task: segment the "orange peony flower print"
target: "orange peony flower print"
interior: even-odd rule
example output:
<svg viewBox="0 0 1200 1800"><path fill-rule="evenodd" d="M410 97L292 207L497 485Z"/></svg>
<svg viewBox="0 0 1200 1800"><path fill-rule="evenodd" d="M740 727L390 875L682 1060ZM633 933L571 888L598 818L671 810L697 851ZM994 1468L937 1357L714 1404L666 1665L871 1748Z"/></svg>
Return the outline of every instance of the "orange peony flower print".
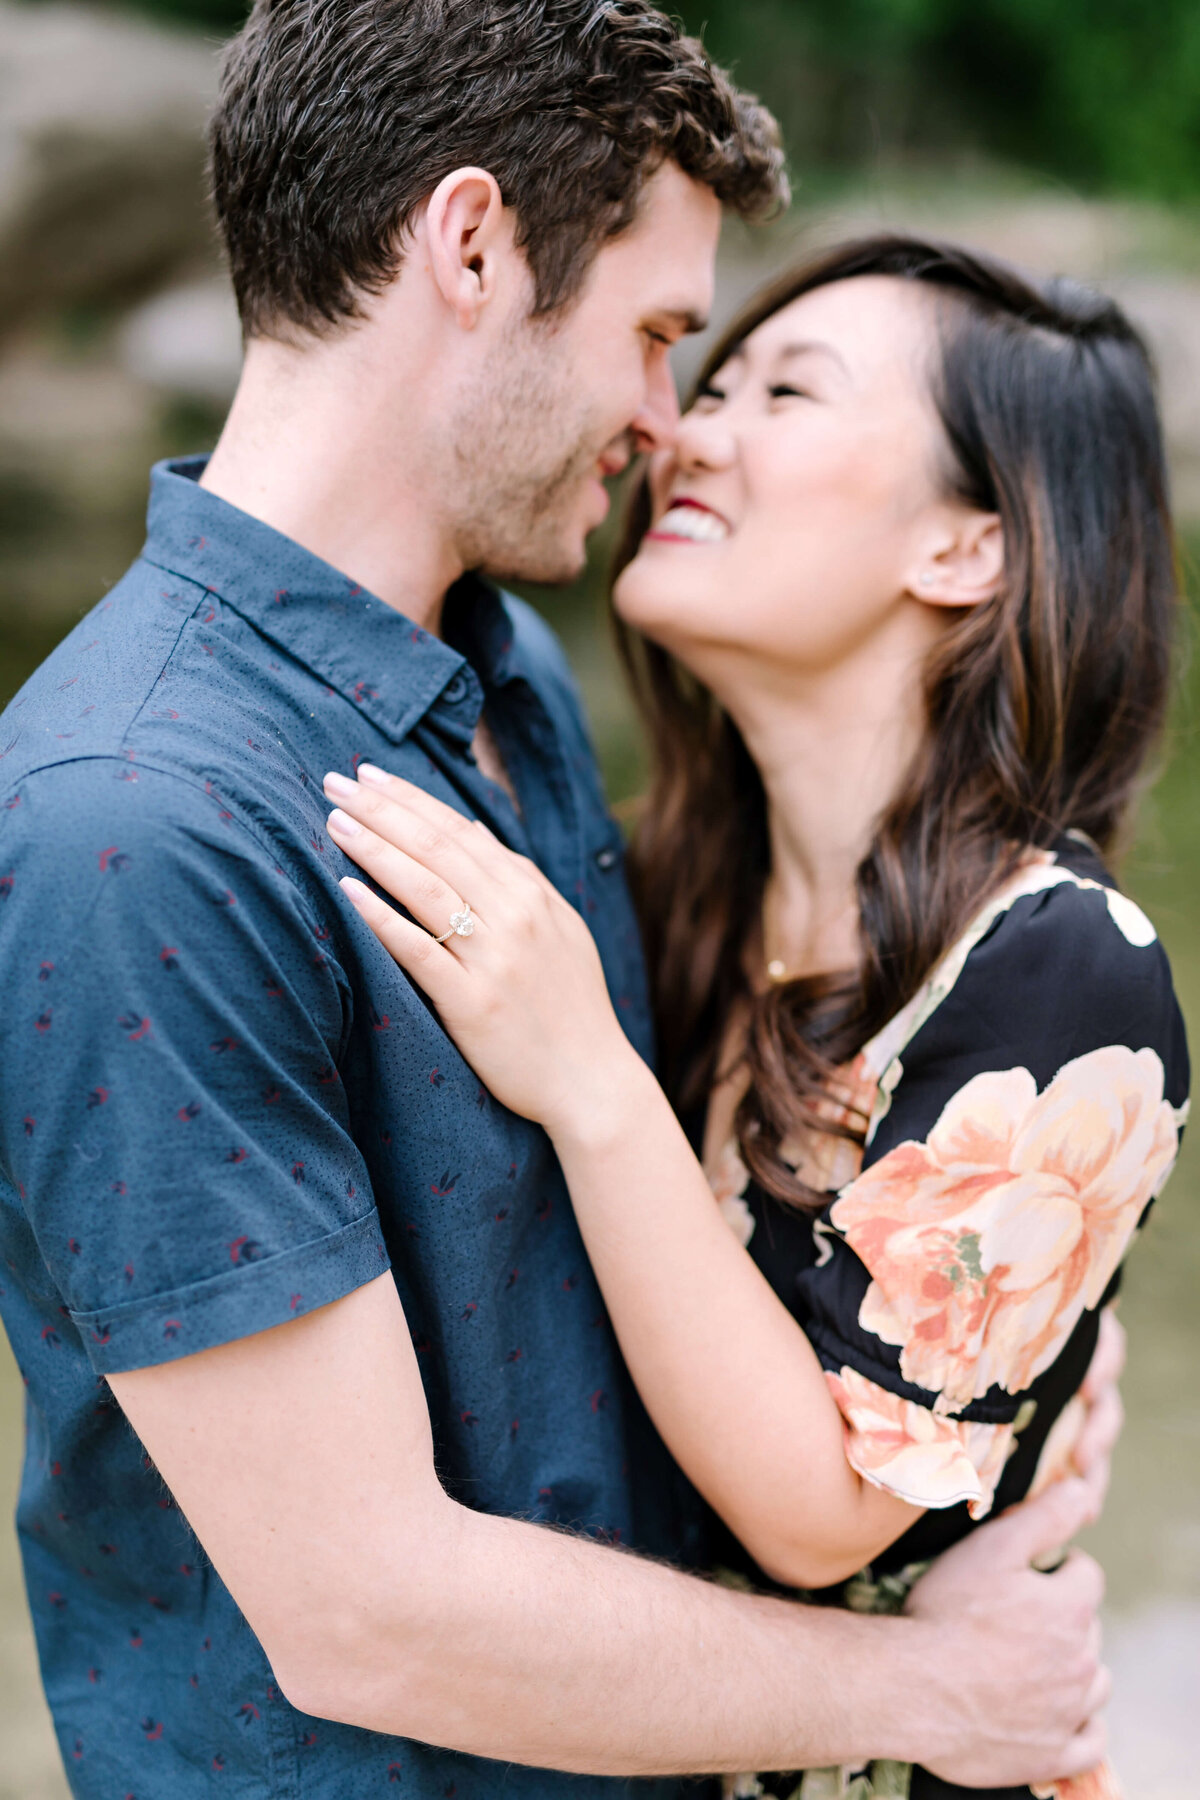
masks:
<svg viewBox="0 0 1200 1800"><path fill-rule="evenodd" d="M997 1385L1011 1393L1022 1391L1057 1358L1083 1310L1098 1304L1150 1199L1162 1188L1178 1150L1175 1112L1163 1097L1164 1068L1156 1052L1109 1045L1066 1064L1040 1095L1031 1072L1023 1068L977 1075L948 1103L926 1143L902 1143L850 1184L831 1210L831 1220L873 1277L859 1313L859 1324L899 1350L904 1379L936 1394L935 1411L953 1414Z"/></svg>
<svg viewBox="0 0 1200 1800"><path fill-rule="evenodd" d="M705 1167L705 1172L719 1209L726 1223L743 1248L747 1247L754 1233L755 1221L744 1196L750 1180L749 1173L740 1155L736 1139L731 1138L715 1160Z"/></svg>
<svg viewBox="0 0 1200 1800"><path fill-rule="evenodd" d="M826 1370L826 1380L845 1423L845 1452L848 1463L865 1479L916 1506L941 1508L967 1501L971 1517L980 1518L990 1510L996 1486L1013 1442L1013 1426L953 1421L920 1404L885 1390L847 1365L837 1374Z"/></svg>
<svg viewBox="0 0 1200 1800"><path fill-rule="evenodd" d="M1123 1800L1123 1794L1114 1770L1106 1761L1084 1775L1061 1780L1049 1786L1032 1788L1032 1792L1040 1800Z"/></svg>

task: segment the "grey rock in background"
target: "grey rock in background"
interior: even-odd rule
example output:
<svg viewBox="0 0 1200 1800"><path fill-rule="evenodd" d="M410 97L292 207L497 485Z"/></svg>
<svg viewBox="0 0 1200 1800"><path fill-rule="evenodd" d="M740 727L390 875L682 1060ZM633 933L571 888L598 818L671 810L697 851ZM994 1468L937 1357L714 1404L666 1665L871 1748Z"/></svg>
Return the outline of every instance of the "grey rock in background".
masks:
<svg viewBox="0 0 1200 1800"><path fill-rule="evenodd" d="M211 237L203 197L203 123L216 88L217 48L213 43L74 5L0 6L0 331L65 303L138 293L187 257L211 255Z"/></svg>

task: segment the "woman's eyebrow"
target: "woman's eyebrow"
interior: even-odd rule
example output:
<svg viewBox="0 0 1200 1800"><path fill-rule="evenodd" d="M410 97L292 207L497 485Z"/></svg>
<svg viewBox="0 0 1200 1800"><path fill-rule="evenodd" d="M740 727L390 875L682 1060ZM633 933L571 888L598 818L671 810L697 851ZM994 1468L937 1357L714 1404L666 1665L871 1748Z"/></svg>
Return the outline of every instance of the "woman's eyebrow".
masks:
<svg viewBox="0 0 1200 1800"><path fill-rule="evenodd" d="M847 377L850 371L840 352L832 344L819 340L798 340L782 347L777 354L780 361L813 354L822 354L833 360Z"/></svg>

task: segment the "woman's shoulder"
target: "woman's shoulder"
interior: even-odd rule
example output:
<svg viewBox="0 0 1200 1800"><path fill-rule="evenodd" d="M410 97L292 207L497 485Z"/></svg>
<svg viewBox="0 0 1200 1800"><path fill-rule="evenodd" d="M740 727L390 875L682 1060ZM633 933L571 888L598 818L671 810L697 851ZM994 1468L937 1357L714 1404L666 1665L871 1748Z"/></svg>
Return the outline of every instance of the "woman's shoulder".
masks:
<svg viewBox="0 0 1200 1800"><path fill-rule="evenodd" d="M1186 1102L1190 1075L1185 1032L1166 954L1147 915L1119 890L1090 841L1069 835L1051 850L1034 854L984 908L903 1012L865 1048L881 1093L872 1130L872 1149L877 1157L891 1136L883 1123L903 1082L910 1130L912 1102L921 1097L931 1125L950 1096L978 1073L1021 1068L1041 1092L1071 1063L1108 1052L1114 1078L1129 1056L1160 1067L1163 1096L1177 1109Z"/></svg>

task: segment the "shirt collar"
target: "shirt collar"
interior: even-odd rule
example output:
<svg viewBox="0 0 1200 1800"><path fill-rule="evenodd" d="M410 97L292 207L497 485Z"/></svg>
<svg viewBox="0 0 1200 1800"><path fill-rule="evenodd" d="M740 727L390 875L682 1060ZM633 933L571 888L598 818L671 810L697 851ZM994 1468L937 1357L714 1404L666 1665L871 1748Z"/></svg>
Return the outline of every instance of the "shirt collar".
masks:
<svg viewBox="0 0 1200 1800"><path fill-rule="evenodd" d="M481 683L498 686L512 677L512 623L497 591L476 576L465 576L447 595L446 616L461 651L427 631L290 538L198 485L206 457L158 463L152 471L145 559L213 593L362 712L393 742L399 742L431 711L440 730L469 742L484 704Z"/></svg>

